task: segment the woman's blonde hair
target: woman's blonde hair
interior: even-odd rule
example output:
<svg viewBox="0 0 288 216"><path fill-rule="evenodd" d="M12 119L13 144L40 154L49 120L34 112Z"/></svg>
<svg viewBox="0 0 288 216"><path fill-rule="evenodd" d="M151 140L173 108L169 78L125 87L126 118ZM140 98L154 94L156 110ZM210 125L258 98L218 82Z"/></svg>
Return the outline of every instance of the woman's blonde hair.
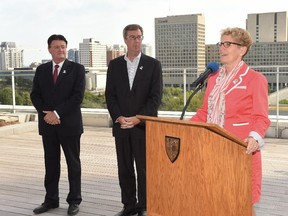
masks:
<svg viewBox="0 0 288 216"><path fill-rule="evenodd" d="M225 36L223 35L228 35L232 37L237 43L241 44L241 46L247 47L247 51L246 52L243 56L244 57L248 52L252 44L253 43L252 38L249 32L244 29L236 27L232 28L227 28L222 30L221 33L221 37Z"/></svg>

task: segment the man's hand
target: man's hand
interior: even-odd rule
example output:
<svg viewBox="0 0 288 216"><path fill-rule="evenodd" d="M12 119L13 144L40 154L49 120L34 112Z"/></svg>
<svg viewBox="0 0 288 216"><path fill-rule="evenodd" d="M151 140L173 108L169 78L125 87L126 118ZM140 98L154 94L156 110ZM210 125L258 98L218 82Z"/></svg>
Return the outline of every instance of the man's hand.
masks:
<svg viewBox="0 0 288 216"><path fill-rule="evenodd" d="M52 125L56 125L62 123L59 121L61 120L57 118L56 114L52 111L44 111L42 112L46 114L44 117L44 121L48 124Z"/></svg>
<svg viewBox="0 0 288 216"><path fill-rule="evenodd" d="M135 117L125 117L121 116L117 119L120 124L122 129L128 129L132 128L136 125L140 123L140 120L134 116Z"/></svg>

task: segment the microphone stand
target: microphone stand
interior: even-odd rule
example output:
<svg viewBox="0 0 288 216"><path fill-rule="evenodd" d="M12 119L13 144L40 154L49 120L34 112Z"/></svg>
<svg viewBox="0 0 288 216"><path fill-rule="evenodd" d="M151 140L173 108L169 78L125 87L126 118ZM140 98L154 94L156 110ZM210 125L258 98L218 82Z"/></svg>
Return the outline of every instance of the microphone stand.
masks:
<svg viewBox="0 0 288 216"><path fill-rule="evenodd" d="M181 115L180 120L183 120L183 118L185 114L187 108L190 103L191 100L196 93L204 87L204 80L201 84L200 82L200 85L197 86L194 91L190 96L187 101L184 107Z"/></svg>

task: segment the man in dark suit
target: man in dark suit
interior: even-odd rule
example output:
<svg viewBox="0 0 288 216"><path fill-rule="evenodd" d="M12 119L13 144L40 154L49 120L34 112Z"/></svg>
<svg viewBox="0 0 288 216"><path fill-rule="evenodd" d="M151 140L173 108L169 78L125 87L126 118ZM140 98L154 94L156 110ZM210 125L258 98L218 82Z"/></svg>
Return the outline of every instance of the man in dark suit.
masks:
<svg viewBox="0 0 288 216"><path fill-rule="evenodd" d="M124 207L116 216L125 216L138 214L140 216L146 215L146 156L145 133L145 125L135 115L157 116L157 111L160 105L162 96L162 69L159 61L140 52L141 48L143 36L143 31L142 27L136 24L132 24L125 27L123 31L124 40L127 46L127 54L110 61L107 73L107 79L105 95L108 110L113 121L113 135L115 138L119 180L121 191L121 197ZM134 169L134 160L136 165L137 179L137 184Z"/></svg>
<svg viewBox="0 0 288 216"><path fill-rule="evenodd" d="M52 61L38 66L34 77L32 90L30 95L32 102L38 113L39 134L41 135L44 149L45 167L45 179L44 183L46 191L46 195L43 203L33 211L36 215L47 211L51 209L59 207L59 188L61 145L65 156L68 169L69 189L69 193L66 200L69 204L68 215L74 215L78 213L80 204L82 200L81 193L81 174L80 151L80 138L83 131L82 116L80 106L83 99L85 88L85 69L83 65L66 60L67 46L67 41L63 35L51 35L48 39L48 50L52 57Z"/></svg>

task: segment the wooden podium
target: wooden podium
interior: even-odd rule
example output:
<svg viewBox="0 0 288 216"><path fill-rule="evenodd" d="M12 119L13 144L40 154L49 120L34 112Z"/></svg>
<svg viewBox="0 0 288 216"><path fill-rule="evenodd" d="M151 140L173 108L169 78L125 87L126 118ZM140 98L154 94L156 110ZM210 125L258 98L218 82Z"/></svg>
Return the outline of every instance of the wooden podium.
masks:
<svg viewBox="0 0 288 216"><path fill-rule="evenodd" d="M146 129L147 199L147 216L229 216L247 216L252 215L251 172L251 155L246 155L246 149L247 145L240 139L218 126L213 124L193 122L188 121L144 116L136 116L146 122Z"/></svg>

